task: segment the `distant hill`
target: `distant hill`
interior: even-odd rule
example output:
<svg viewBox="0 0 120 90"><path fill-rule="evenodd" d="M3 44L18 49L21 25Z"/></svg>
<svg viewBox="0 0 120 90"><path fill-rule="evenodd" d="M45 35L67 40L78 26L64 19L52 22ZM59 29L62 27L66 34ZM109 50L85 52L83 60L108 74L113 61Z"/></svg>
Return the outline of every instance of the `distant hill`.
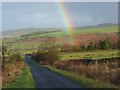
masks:
<svg viewBox="0 0 120 90"><path fill-rule="evenodd" d="M99 27L110 26L116 26L118 24L108 23L105 23L101 24L96 25Z"/></svg>
<svg viewBox="0 0 120 90"><path fill-rule="evenodd" d="M51 31L60 30L64 28L28 28L26 29L21 29L15 30L3 31L2 34L2 38L6 38L17 37L23 35L25 35L31 33L42 31Z"/></svg>
<svg viewBox="0 0 120 90"><path fill-rule="evenodd" d="M36 31L37 32L44 31L41 33L43 33L47 31L54 31L59 30L63 30L66 28L27 28L25 29L19 29L15 30L3 31L2 34L2 38L7 38L16 37L28 34L33 33L35 32L36 35ZM90 26L76 27L76 30L78 30L82 28L83 28L87 29L85 28L95 28L106 27L113 26L117 26L117 24L109 23L101 23L103 24L99 24L95 26L95 25ZM84 30L84 29L83 29L83 30Z"/></svg>
<svg viewBox="0 0 120 90"><path fill-rule="evenodd" d="M55 30L53 31L41 31L33 32L23 35L20 36L23 37L30 37L33 36L31 37L43 34L53 33L54 32L59 32L63 30Z"/></svg>
<svg viewBox="0 0 120 90"><path fill-rule="evenodd" d="M102 27L115 26L117 26L117 24L109 23L103 23L101 24L94 25L86 26L76 27L77 29L80 28L86 28L84 29L89 28L94 28L98 27L96 28Z"/></svg>

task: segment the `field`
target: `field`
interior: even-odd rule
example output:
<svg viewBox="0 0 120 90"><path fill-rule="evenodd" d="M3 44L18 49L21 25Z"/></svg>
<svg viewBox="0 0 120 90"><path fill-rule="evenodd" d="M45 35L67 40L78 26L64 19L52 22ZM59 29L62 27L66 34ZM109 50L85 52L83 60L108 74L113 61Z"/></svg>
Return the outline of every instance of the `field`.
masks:
<svg viewBox="0 0 120 90"><path fill-rule="evenodd" d="M118 38L116 34L115 35L115 31L117 34L118 30L118 27L116 26L110 26L106 27L102 27L86 28L79 28L75 30L77 31L72 32L76 35L73 37L70 36L70 32L64 32L59 30L55 32L47 31L50 33L37 34L33 33L27 34L22 37L8 38L3 39L3 43L11 43L14 48L23 49L28 49L35 48L43 42L48 38L50 37L54 37L56 38L56 42L63 45L63 44L67 44L71 42L72 38L76 40L77 41L77 45L80 44L82 45L83 44L87 42L88 43L93 39L95 41L96 41L101 38L102 39L104 39L106 36L107 35L107 37L111 37L111 41L112 40L114 39L115 41L113 42L117 42L118 41L117 38ZM103 34L101 34L102 32ZM106 34L104 34L105 32Z"/></svg>
<svg viewBox="0 0 120 90"><path fill-rule="evenodd" d="M106 26L104 27L95 27L77 28L72 32L67 32L62 29L59 30L59 29L51 31L52 30L43 29L44 30L43 32L41 28L39 32L38 28L34 33L32 29L30 32L24 31L19 35L12 38L4 38L2 39L3 43L4 44L8 46L10 52L16 51L20 53L20 55L24 56L26 54L30 54L34 56L33 58L34 60L35 55L39 55L41 54L36 54L39 49L42 50L41 55L45 54L49 56L45 56L49 61L55 58L55 56L54 50L59 50L58 57L59 55L59 61L54 61L54 62L50 64L47 62L47 64L54 67L58 69L58 73L63 73L61 74L65 76L65 72L69 75L65 77L70 77L75 79L78 82L82 82L86 85L88 83L83 80L87 80L91 82L91 84L89 83L88 87L102 87L100 85L105 86L103 87L108 87L107 85L103 83L99 83L95 86L94 86L95 80L101 81L106 83L113 84L109 86L111 87L115 87L113 86L115 85L119 86L119 81L116 79L119 79L117 72L119 72L119 63L118 61L120 53L119 52L118 47L120 47L118 43L119 39L118 38L118 27L116 26ZM85 61L89 59L93 61L100 60L105 60L110 59L107 63L105 62L99 61L103 63L103 65L101 64L92 63L88 63ZM48 47L52 46L52 44L51 37L54 41L54 42L57 47L57 49L55 49L56 47L55 47L51 49ZM114 58L117 58L115 62L110 60ZM74 78L72 74L76 74L77 78ZM46 48L37 48L43 45ZM19 81L18 84L22 82L24 81ZM85 63L81 61L84 59ZM23 32L27 32L25 33L23 35ZM80 75L82 77L77 77ZM44 63L41 64L46 64L46 62ZM80 61L77 63L75 62ZM30 84L27 82L26 82L26 83ZM45 49L50 49L48 50ZM47 52L52 52L50 53ZM88 79L85 78L90 78ZM12 84L15 85L17 84Z"/></svg>
<svg viewBox="0 0 120 90"><path fill-rule="evenodd" d="M26 28L24 29L19 29L7 31L2 32L2 37L5 38L11 38L20 36L25 35L30 33L39 32L43 31L41 32L45 31L58 30L62 28Z"/></svg>
<svg viewBox="0 0 120 90"><path fill-rule="evenodd" d="M82 33L95 33L99 32L100 33L113 32L118 32L118 26L111 26L107 27L102 27L92 28L88 28L82 29L85 31L81 31L81 29L77 29L80 30L77 32Z"/></svg>
<svg viewBox="0 0 120 90"><path fill-rule="evenodd" d="M98 51L84 52L76 52L66 53L62 53L61 52L60 57L62 61L67 60L72 60L85 59L90 59L95 60L105 58L110 58L119 57L120 54L118 50L96 50Z"/></svg>
<svg viewBox="0 0 120 90"><path fill-rule="evenodd" d="M35 89L54 88L91 88L100 89L98 88L104 89L111 88L120 89L120 41L119 36L120 38L120 33L119 29L120 27L120 23L118 23L118 17L116 8L118 8L118 2L113 3L107 2L108 3L98 2L93 3L85 2L62 2L62 0L57 0L60 2L36 2L31 3L27 2L15 3L13 2L9 3L1 3L0 8L2 8L2 14L1 23L2 27L1 36L0 55L1 73L0 71L1 87L4 89L14 88L19 89L26 88L24 89L31 88Z"/></svg>

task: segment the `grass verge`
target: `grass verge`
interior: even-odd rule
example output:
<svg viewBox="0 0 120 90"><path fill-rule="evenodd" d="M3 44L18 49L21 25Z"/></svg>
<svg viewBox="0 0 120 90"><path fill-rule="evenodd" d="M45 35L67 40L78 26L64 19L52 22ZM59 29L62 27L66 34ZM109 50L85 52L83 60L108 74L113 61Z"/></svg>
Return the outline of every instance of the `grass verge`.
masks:
<svg viewBox="0 0 120 90"><path fill-rule="evenodd" d="M44 66L47 67L52 71L57 73L61 75L74 81L78 83L82 86L88 88L118 88L116 86L108 84L104 82L96 80L89 78L87 78L83 76L77 75L71 72L66 71L57 69L53 67L49 66Z"/></svg>
<svg viewBox="0 0 120 90"><path fill-rule="evenodd" d="M31 71L30 70L27 64L24 64L23 69L21 75L20 74L17 78L16 76L16 81L10 83L2 86L4 87L2 88L36 88L35 85L35 83L32 77Z"/></svg>

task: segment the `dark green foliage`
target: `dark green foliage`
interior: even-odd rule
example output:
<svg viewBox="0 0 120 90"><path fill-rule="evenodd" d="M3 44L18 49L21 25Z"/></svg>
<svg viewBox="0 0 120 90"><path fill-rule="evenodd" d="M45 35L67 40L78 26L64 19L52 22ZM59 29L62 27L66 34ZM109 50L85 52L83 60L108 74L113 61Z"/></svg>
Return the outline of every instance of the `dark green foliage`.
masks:
<svg viewBox="0 0 120 90"><path fill-rule="evenodd" d="M101 49L106 50L104 49L109 49L110 45L110 42L108 38L106 40L102 41L100 41Z"/></svg>
<svg viewBox="0 0 120 90"><path fill-rule="evenodd" d="M90 43L87 48L88 51L91 51L96 49L94 43L90 42Z"/></svg>

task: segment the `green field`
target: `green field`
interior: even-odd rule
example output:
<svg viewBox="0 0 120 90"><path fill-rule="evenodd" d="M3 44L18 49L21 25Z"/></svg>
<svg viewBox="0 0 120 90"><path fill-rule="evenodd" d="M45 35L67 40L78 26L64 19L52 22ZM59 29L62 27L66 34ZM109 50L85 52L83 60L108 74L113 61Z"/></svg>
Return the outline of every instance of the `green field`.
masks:
<svg viewBox="0 0 120 90"><path fill-rule="evenodd" d="M65 32L61 31L51 32L49 30L49 33L36 34L36 36L34 32L33 34L31 33L30 32L30 36L27 34L23 36L26 36L21 38L21 37L10 38L1 40L5 43L9 43L12 42L12 44L14 47L15 48L24 49L28 49L35 48L39 46L41 42L32 42L32 41L28 43L28 42L25 41L28 39L32 39L32 38L36 39L43 38L51 37L62 38L62 37L66 38L67 42L68 41L72 40L69 38L71 38L70 34L71 36L71 32ZM80 28L76 29L73 33L77 34L78 35L82 34L97 33L113 32L118 32L118 27L116 26L110 26L106 27L101 27L87 28Z"/></svg>
<svg viewBox="0 0 120 90"><path fill-rule="evenodd" d="M72 33L80 34L84 34L93 33L100 33L113 32L118 32L118 27L116 26L110 26L108 27L100 27L88 28L84 28L74 29L76 30ZM61 37L64 36L68 35L72 32L65 32L57 31L59 32L54 32L48 33L47 36ZM46 34L41 34L43 35L38 35L42 37L45 36L46 36Z"/></svg>
<svg viewBox="0 0 120 90"><path fill-rule="evenodd" d="M82 52L74 52L66 53L60 52L59 55L61 61L67 60L71 60L86 59L92 59L93 60L105 58L110 58L119 57L120 54L118 50L96 50L96 51ZM24 54L36 52L38 50L20 50L20 52Z"/></svg>
<svg viewBox="0 0 120 90"><path fill-rule="evenodd" d="M99 33L97 32L101 33L112 32L118 32L118 27L116 26L110 26L108 27L101 27L93 28L79 29L78 28L77 33L81 34L86 33Z"/></svg>
<svg viewBox="0 0 120 90"><path fill-rule="evenodd" d="M83 28L75 29L75 31L73 33L81 35L80 34L96 33L100 33L113 32L118 32L118 27L116 26L111 26L107 27L103 27L89 28ZM39 35L39 36L37 34L37 37L41 37L52 36L57 37L61 37L65 36L70 35L71 32L63 32L59 31L57 32L53 32L46 34Z"/></svg>
<svg viewBox="0 0 120 90"><path fill-rule="evenodd" d="M71 33L80 34L78 35L82 34L95 33L100 33L113 32L118 32L118 27L116 26L111 26L107 27L101 27L87 28L79 28L74 30L74 32L71 32L67 31L67 28L65 32L63 31L53 32L49 33L45 34L47 33L43 34L45 33L38 35L34 35L34 34L33 32L33 37L42 38L51 36L54 37L58 37L56 38L60 37L67 36L71 34ZM32 38L32 33L31 36Z"/></svg>
<svg viewBox="0 0 120 90"><path fill-rule="evenodd" d="M22 42L20 43L16 43L14 44L14 48L23 49L31 49L36 48L40 45L39 41L38 43L32 42L26 43L28 42Z"/></svg>
<svg viewBox="0 0 120 90"><path fill-rule="evenodd" d="M2 39L4 43L8 45L10 49L16 50L19 51L24 57L24 54L35 52L36 52L38 47L42 42L34 42L34 39L45 38L53 37L57 38L61 38L60 39L64 37L66 40L67 38L66 42L70 42L69 41L71 37L71 33L69 32L58 31L56 32L43 33L41 34L30 33L30 35L25 35L22 37L18 36L18 37ZM61 61L69 60L86 59L93 59L91 60L106 58L119 57L120 54L118 50L114 50L110 49L111 50L98 50L92 51L70 52L60 52L59 55ZM95 88L102 87L114 87L113 85L109 85L105 83L93 80L93 79L86 78L82 76L75 75L75 74L70 72L59 70L57 70L53 68L50 69L64 76L74 80L84 86L89 87L97 87ZM29 69L27 65L25 65L25 67L23 69L23 73L18 77L17 77L16 81L4 86L4 88L29 88L27 87L35 88L34 82L32 78L32 76ZM118 32L118 27L116 26L111 26L107 27L103 27L85 28L79 28L77 29L73 32L72 33L78 35L93 33L103 33L114 32ZM61 42L57 41L58 42L62 44Z"/></svg>
<svg viewBox="0 0 120 90"><path fill-rule="evenodd" d="M18 49L21 53L25 54L27 53L31 53L36 51L38 46L42 43L40 42L31 42L33 41L29 42L31 41L27 42L26 40L30 38L32 41L32 38L36 38L37 39L42 38L46 38L51 36L53 37L60 38L65 37L67 40L67 37L69 41L70 40L69 37L70 39L69 34L70 34L69 32L65 32L61 31L51 32L49 30L49 33L45 33L41 32L43 33L41 34L30 33L30 35L27 34L27 39L25 34L24 37L25 35L25 39L23 36L22 38L20 37L5 39L3 39L4 44L5 43L8 43L13 42L12 44L12 48L14 49ZM69 60L84 59L88 58L95 59L105 58L114 57L118 57L118 51L116 50L96 50L98 51L86 52L78 52L64 53L60 53L60 56L61 60ZM79 28L75 31L73 32L80 35L81 34L86 33L86 34L90 33L107 32L118 32L118 27L116 26L109 26L105 27L101 27L87 28ZM62 43L60 42L58 41L58 43ZM19 50L20 49L22 50Z"/></svg>
<svg viewBox="0 0 120 90"><path fill-rule="evenodd" d="M118 50L95 50L97 51L85 52L76 52L66 53L62 53L60 54L60 58L62 61L66 60L70 60L83 59L94 59L92 60L97 59L106 58L119 57L120 54Z"/></svg>

